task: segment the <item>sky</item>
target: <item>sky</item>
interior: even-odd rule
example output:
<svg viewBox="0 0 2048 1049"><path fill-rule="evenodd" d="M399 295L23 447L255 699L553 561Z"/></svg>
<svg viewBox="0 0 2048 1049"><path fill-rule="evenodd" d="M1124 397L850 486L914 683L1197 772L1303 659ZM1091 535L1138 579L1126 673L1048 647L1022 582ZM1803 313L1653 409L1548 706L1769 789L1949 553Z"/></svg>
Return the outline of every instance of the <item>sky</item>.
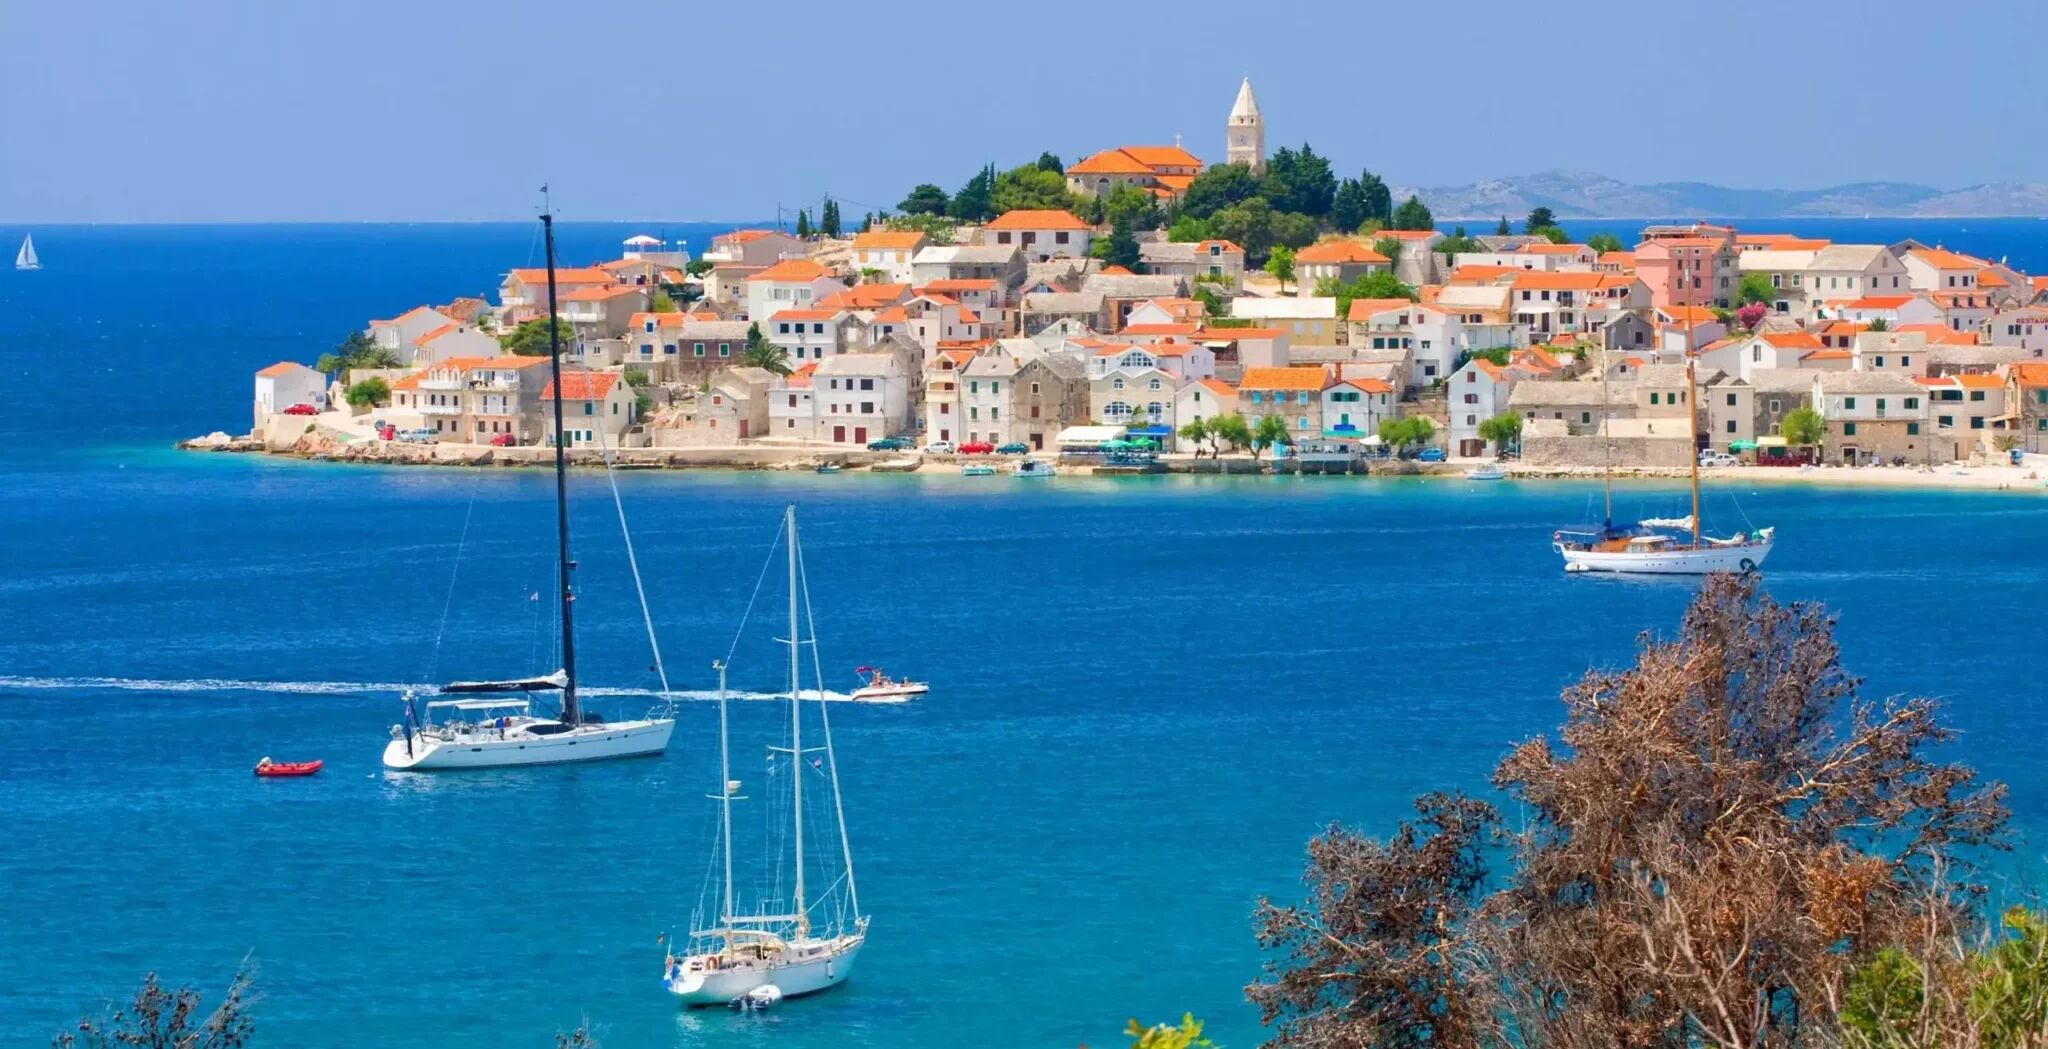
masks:
<svg viewBox="0 0 2048 1049"><path fill-rule="evenodd" d="M1809 188L1862 180L1905 180L1942 187L2047 179L2048 76L2032 51L2048 27L2048 5L2035 0L1921 2L1446 0L1417 3L1184 0L1168 5L1111 2L1078 7L794 0L589 5L558 2L102 0L93 4L0 0L0 222L465 221L527 219L546 181L565 220L756 220L835 196L849 215L896 205L910 185L931 180L952 191L985 162L1014 167L1050 150L1068 161L1114 145L1183 143L1204 160L1220 160L1224 121L1241 77L1251 76L1266 120L1268 149L1308 141L1345 175L1369 168L1398 186L1453 185L1562 167L1634 182L1701 181L1752 188Z"/></svg>

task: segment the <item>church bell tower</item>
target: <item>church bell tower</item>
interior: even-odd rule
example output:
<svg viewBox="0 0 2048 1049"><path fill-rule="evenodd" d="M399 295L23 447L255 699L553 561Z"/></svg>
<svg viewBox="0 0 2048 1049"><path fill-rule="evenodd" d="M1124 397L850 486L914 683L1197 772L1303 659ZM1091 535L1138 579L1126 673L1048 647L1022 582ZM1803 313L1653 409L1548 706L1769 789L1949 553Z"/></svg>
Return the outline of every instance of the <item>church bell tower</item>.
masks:
<svg viewBox="0 0 2048 1049"><path fill-rule="evenodd" d="M1250 81L1247 76L1243 81L1227 121L1226 132L1227 136L1226 163L1245 163L1254 174L1263 174L1265 160L1263 124Z"/></svg>

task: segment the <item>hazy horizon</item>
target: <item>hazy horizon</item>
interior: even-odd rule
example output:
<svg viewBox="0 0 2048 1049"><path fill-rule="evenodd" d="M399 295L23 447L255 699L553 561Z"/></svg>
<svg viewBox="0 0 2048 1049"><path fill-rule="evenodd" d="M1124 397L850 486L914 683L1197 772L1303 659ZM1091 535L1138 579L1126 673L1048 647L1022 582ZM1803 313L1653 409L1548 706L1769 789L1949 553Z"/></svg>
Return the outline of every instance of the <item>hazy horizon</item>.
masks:
<svg viewBox="0 0 2048 1049"><path fill-rule="evenodd" d="M565 221L643 221L647 211L689 214L692 224L813 207L828 193L850 214L893 207L919 181L954 189L985 162L1012 167L1050 150L1070 162L1101 148L1181 140L1206 162L1221 159L1223 119L1242 75L1253 77L1272 149L1309 141L1345 175L1368 167L1399 186L1450 186L1559 169L1601 173L1631 184L1697 182L1742 189L1810 189L1859 182L1909 182L1944 189L2040 179L2038 84L2025 44L2048 20L2037 8L1966 0L1934 18L1900 0L1872 0L1846 22L1837 10L1740 2L1697 11L1650 5L1617 19L1610 4L1460 0L1449 8L1331 9L1290 1L1259 8L1192 0L1163 22L1152 9L1099 8L1085 24L1061 18L980 30L955 7L923 0L895 5L893 13L801 0L773 8L657 10L581 23L578 9L524 0L468 11L374 0L342 9L231 2L167 7L117 0L97 6L13 5L0 56L10 74L0 92L0 220L18 224L512 221L529 216L546 181ZM1346 40L1357 54L1304 55L1305 41ZM1912 25L1911 52L1898 48L1899 26Z"/></svg>

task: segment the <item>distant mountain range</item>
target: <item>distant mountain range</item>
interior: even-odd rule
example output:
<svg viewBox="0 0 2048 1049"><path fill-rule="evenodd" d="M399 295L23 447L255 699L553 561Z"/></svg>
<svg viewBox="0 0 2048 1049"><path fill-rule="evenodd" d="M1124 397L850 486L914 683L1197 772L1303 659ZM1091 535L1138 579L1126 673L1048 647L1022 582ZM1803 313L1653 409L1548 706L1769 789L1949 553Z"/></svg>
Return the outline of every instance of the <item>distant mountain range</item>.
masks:
<svg viewBox="0 0 2048 1049"><path fill-rule="evenodd" d="M1394 187L1396 201L1417 193L1438 219L1506 217L1515 222L1536 206L1549 206L1560 218L1797 217L2048 217L2048 182L1992 183L1952 190L1907 183L1863 182L1810 190L1738 189L1693 182L1634 185L1594 173L1557 170L1448 187Z"/></svg>

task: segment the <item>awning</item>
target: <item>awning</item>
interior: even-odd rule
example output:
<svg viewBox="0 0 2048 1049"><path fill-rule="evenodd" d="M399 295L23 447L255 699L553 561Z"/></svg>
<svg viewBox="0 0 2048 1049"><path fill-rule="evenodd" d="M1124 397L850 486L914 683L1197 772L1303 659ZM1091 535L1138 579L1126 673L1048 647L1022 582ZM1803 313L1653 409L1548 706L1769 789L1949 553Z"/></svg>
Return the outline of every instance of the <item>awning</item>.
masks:
<svg viewBox="0 0 2048 1049"><path fill-rule="evenodd" d="M1128 430L1128 437L1152 437L1159 438L1170 437L1173 431L1170 427L1160 424L1156 424L1138 428L1132 428Z"/></svg>
<svg viewBox="0 0 2048 1049"><path fill-rule="evenodd" d="M1783 436L1766 436L1760 438L1755 442L1758 447L1783 448L1789 444Z"/></svg>

